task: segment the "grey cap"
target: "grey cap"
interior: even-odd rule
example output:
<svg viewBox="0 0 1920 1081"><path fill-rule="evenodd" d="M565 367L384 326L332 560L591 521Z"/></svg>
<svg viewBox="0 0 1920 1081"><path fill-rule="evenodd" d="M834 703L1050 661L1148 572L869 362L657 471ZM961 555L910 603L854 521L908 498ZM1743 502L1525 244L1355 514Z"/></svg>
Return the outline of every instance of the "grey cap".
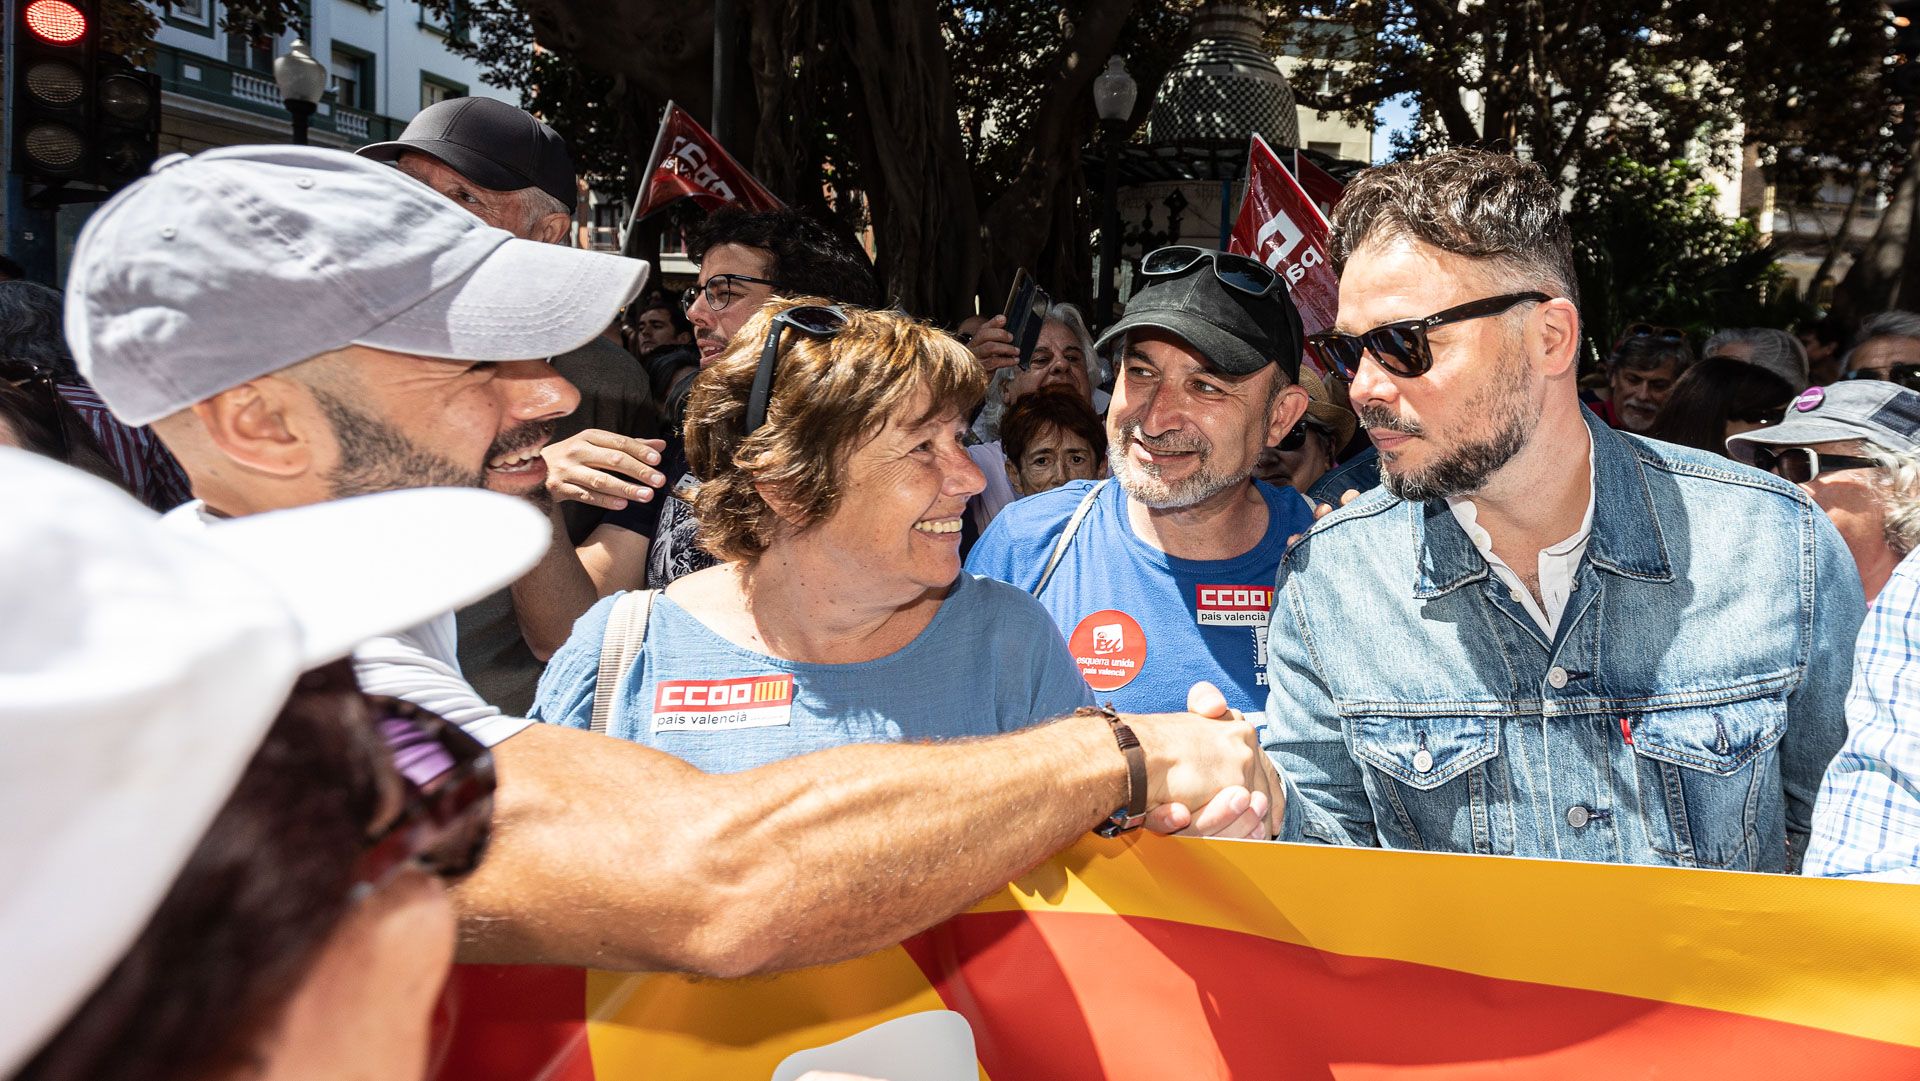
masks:
<svg viewBox="0 0 1920 1081"><path fill-rule="evenodd" d="M121 421L144 425L246 382L326 352L354 344L425 357L477 362L541 359L572 350L596 337L643 286L647 262L524 240L487 225L431 189L389 166L340 151L294 146L238 146L163 158L147 176L110 199L88 222L75 247L66 300L65 329L76 364Z"/></svg>
<svg viewBox="0 0 1920 1081"><path fill-rule="evenodd" d="M1920 449L1920 394L1887 381L1851 380L1824 387L1809 387L1791 403L1781 424L1729 437L1727 444L1729 454L1737 460L1752 464L1758 446L1804 446L1822 443L1861 440L1892 452Z"/></svg>

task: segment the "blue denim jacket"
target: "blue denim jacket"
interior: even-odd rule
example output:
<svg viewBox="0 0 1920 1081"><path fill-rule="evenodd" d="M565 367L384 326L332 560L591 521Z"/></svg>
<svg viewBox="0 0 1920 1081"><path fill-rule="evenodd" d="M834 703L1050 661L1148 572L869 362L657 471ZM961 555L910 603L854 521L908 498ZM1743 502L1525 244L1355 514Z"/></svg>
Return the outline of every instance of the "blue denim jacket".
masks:
<svg viewBox="0 0 1920 1081"><path fill-rule="evenodd" d="M1843 741L1852 648L1865 611L1861 586L1847 550L1823 513L1793 485L1717 456L1615 432L1587 412L1593 443L1596 504L1591 538L1555 639L1549 642L1484 561L1442 500L1408 504L1378 489L1322 520L1282 561L1269 637L1271 689L1263 741L1288 790L1281 840L1775 872L1799 865L1822 772Z"/></svg>

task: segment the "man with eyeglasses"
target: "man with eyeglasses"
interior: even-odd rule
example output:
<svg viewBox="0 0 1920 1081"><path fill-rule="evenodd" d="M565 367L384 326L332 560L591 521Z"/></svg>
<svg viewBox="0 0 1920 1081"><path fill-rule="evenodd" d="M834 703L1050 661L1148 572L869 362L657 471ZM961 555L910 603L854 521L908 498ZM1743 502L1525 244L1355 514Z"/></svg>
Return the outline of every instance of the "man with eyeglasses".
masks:
<svg viewBox="0 0 1920 1081"><path fill-rule="evenodd" d="M1888 527L1887 501L1891 493L1895 455L1920 450L1920 393L1882 381L1858 381L1807 389L1794 400L1781 423L1732 436L1727 442L1729 456L1798 484L1825 511L1853 556L1867 601L1871 604L1909 549L1899 530Z"/></svg>
<svg viewBox="0 0 1920 1081"><path fill-rule="evenodd" d="M1033 592L1052 614L1096 696L1126 709L1159 709L1182 702L1195 680L1211 681L1237 710L1256 710L1265 699L1264 635L1274 573L1289 536L1303 532L1312 518L1300 494L1253 479L1261 453L1293 430L1308 408L1308 393L1298 383L1302 353L1301 320L1276 273L1251 258L1179 245L1150 253L1141 265L1148 282L1095 345L1112 351L1115 382L1107 419L1109 479L1071 483L1007 506L969 554L967 568Z"/></svg>
<svg viewBox="0 0 1920 1081"><path fill-rule="evenodd" d="M1284 558L1271 628L1266 747L1286 781L1282 840L1553 858L1777 871L1799 866L1820 774L1841 742L1849 653L1864 610L1857 576L1834 529L1797 487L1702 454L1611 430L1579 404L1577 381L1580 329L1571 247L1558 192L1538 166L1478 150L1458 150L1362 173L1335 209L1332 255L1342 270L1338 324L1314 343L1348 376L1354 409L1380 450L1383 487L1324 517Z"/></svg>
<svg viewBox="0 0 1920 1081"><path fill-rule="evenodd" d="M1877 313L1864 320L1856 334L1853 345L1843 360L1843 380L1890 381L1920 391L1920 314L1897 309Z"/></svg>
<svg viewBox="0 0 1920 1081"><path fill-rule="evenodd" d="M683 309L692 326L702 368L726 350L735 333L775 294L823 296L839 302L870 308L882 306L883 297L867 257L808 214L789 208L757 212L729 206L708 217L690 238L689 255L701 266L697 282L683 296ZM612 472L588 480L574 474L563 488L551 488L558 497L582 499L611 510L577 552L602 597L620 589L663 588L677 578L714 565L716 560L697 544L697 524L688 498L698 481L690 475L678 433L671 433L659 466L665 483L658 496L644 500L618 492L630 482Z"/></svg>

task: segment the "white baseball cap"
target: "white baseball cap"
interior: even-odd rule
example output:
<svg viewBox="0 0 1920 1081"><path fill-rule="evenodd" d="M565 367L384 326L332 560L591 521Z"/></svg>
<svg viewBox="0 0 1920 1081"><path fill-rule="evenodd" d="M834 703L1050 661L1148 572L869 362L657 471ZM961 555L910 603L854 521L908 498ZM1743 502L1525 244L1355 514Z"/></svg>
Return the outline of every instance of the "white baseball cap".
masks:
<svg viewBox="0 0 1920 1081"><path fill-rule="evenodd" d="M369 637L405 629L490 593L534 565L549 541L546 519L520 500L475 489L409 489L241 518L204 531L166 530L151 511L105 482L28 452L0 448L0 680L0 967L0 1078L10 1075L58 1029L135 942L230 793L301 673L344 656Z"/></svg>
<svg viewBox="0 0 1920 1081"><path fill-rule="evenodd" d="M513 238L389 165L335 150L294 146L237 146L162 158L150 174L113 197L87 221L74 250L66 297L65 330L77 366L121 421L142 426L245 382L352 343L426 357L468 361L542 359L578 348L599 334L645 284L646 261Z"/></svg>

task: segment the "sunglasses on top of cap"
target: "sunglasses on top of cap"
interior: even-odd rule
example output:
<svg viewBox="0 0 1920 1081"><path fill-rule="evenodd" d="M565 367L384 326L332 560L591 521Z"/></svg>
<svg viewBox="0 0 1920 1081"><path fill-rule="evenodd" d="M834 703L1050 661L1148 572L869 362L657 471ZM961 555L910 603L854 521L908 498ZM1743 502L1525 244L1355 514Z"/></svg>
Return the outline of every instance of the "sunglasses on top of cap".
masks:
<svg viewBox="0 0 1920 1081"><path fill-rule="evenodd" d="M484 853L490 833L495 774L490 752L460 727L410 702L381 695L367 695L374 731L389 749L399 782L370 826L355 878L362 896L377 890L404 868L415 867L444 878L457 878L474 870Z"/></svg>
<svg viewBox="0 0 1920 1081"><path fill-rule="evenodd" d="M750 391L741 439L745 439L765 423L778 356L780 341L785 330L791 328L816 338L829 338L840 332L848 324L848 317L840 307L819 305L801 305L779 312L774 316L759 359L759 366Z"/></svg>
<svg viewBox="0 0 1920 1081"><path fill-rule="evenodd" d="M1879 463L1864 457L1822 453L1811 448L1800 446L1754 446L1754 466L1795 483L1805 483L1822 474L1832 472L1879 468Z"/></svg>
<svg viewBox="0 0 1920 1081"><path fill-rule="evenodd" d="M1275 287L1279 280L1278 273L1250 257L1185 245L1175 245L1157 249L1146 256L1141 264L1143 276L1160 277L1182 274L1202 261L1208 262L1216 279L1233 289L1254 296L1263 296Z"/></svg>
<svg viewBox="0 0 1920 1081"><path fill-rule="evenodd" d="M1433 359L1427 332L1443 326L1502 314L1519 304L1543 302L1552 299L1547 293L1531 291L1496 296L1462 304L1423 318L1390 322L1356 335L1339 332L1328 332L1310 336L1306 343L1316 348L1342 378L1352 381L1364 356L1371 355L1386 372L1399 377L1417 377L1432 369Z"/></svg>

